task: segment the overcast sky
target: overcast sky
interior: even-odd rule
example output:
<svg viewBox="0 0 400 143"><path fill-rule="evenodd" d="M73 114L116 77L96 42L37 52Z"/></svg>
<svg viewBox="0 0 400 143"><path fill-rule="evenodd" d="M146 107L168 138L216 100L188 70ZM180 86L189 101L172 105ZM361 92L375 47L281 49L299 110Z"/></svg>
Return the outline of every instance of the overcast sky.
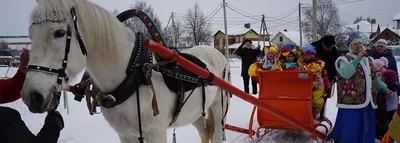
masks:
<svg viewBox="0 0 400 143"><path fill-rule="evenodd" d="M260 22L256 20L259 16L257 15L266 14L267 26L271 32L275 33L280 30L287 29L298 29L298 11L297 11L281 20L275 20L287 15L296 8L298 7L298 0L225 0L234 8L238 9L247 13L247 15L255 15L250 18L246 18L227 7L228 25L228 29L233 29L237 27L242 27L245 22L254 23L251 27L259 27ZM357 16L362 16L367 17L371 16L377 18L377 23L382 26L393 25L392 19L396 14L400 12L400 0L333 0L339 9L339 13L341 20L344 24L351 24ZM28 35L29 19L30 12L36 5L36 0L0 0L0 35ZM155 12L161 20L164 27L167 23L172 12L179 13L179 15L176 15L176 20L181 20L183 15L180 14L185 14L188 8L192 7L197 0L146 0L146 2L152 6ZM89 0L111 11L115 9L122 11L129 9L131 4L133 4L136 0ZM222 0L199 0L198 2L202 8L205 15L207 16L215 10ZM211 21L212 25L213 31L223 30L223 10L221 9ZM310 6L313 0L301 0L301 3L307 4L304 6Z"/></svg>

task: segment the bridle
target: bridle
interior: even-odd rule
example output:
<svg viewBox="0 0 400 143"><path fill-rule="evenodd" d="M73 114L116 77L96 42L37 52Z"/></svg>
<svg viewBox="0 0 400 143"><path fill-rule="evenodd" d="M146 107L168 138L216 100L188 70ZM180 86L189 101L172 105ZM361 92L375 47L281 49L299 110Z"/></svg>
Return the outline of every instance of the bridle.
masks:
<svg viewBox="0 0 400 143"><path fill-rule="evenodd" d="M27 72L30 71L39 71L51 74L56 74L58 75L57 80L55 85L54 85L52 90L54 95L56 96L57 104L54 108L53 110L54 110L58 107L60 100L62 88L62 82L63 78L66 82L70 79L69 78L65 71L67 67L68 61L68 55L70 51L71 35L71 29L69 23L67 27L66 46L65 51L64 58L61 65L61 68L57 69L52 68L38 65L28 65L27 68ZM84 56L87 56L87 51L77 27L77 18L76 13L74 7L72 7L70 11L70 13L74 23L74 27L76 32L76 37L78 41L81 51Z"/></svg>

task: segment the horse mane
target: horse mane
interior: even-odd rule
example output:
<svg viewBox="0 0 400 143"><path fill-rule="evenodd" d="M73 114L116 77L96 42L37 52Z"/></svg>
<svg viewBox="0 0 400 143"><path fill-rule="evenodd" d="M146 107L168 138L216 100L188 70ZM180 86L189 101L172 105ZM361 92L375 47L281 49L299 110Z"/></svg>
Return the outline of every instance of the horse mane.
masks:
<svg viewBox="0 0 400 143"><path fill-rule="evenodd" d="M126 46L126 40L130 41L129 37L133 37L127 31L124 25L113 15L103 8L97 5L86 0L39 0L37 7L33 11L30 18L32 24L38 24L50 21L53 22L66 22L70 24L71 28L74 31L72 18L70 14L70 10L73 6L76 12L78 29L87 48L88 52L88 58L93 58L96 60L102 60L104 56L116 57L116 53L117 47L121 48Z"/></svg>

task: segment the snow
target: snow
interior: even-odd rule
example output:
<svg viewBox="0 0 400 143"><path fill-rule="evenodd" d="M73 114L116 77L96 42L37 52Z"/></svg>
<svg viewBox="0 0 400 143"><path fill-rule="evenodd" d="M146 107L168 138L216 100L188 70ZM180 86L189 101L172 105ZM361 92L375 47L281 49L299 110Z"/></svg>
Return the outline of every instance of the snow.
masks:
<svg viewBox="0 0 400 143"><path fill-rule="evenodd" d="M400 12L398 13L393 17L393 21L400 20Z"/></svg>
<svg viewBox="0 0 400 143"><path fill-rule="evenodd" d="M362 33L371 33L371 30L373 31L372 32L376 32L377 30L378 24L374 24L372 25L372 29L371 28L371 23L367 21L363 20L355 24L345 26L345 27L350 28L353 30L357 31L361 32ZM357 24L359 27L359 29L357 30ZM369 35L368 36L369 38Z"/></svg>
<svg viewBox="0 0 400 143"><path fill-rule="evenodd" d="M73 99L74 95L72 93L68 93L69 113L68 115L66 109L64 109L63 98L61 100L58 109L63 116L65 124L65 128L61 132L59 140L60 143L90 143L119 142L119 139L116 133L107 122L102 115L89 115L87 109L85 101L77 102ZM253 106L245 101L233 96L231 99L229 111L227 115L227 123L236 126L244 128L248 128L249 120ZM276 130L267 134L260 142L275 143L273 142L286 143L292 142L305 143L312 142L311 137L308 133L302 132L293 132L280 130ZM36 114L30 113L26 106L20 98L18 101L12 103L0 105L11 107L19 111L28 128L35 134L37 134L43 125L46 114ZM200 139L196 130L192 125L187 125L176 129L177 139L177 143L187 143L200 142ZM235 58L230 60L231 66L232 84L238 88L243 89L242 79L240 75L241 69L241 63L240 59ZM247 134L243 134L230 131L226 131L227 139L226 143L248 143L252 142L249 138ZM327 100L327 116L334 124L337 112L336 101L336 96L335 96ZM0 77L11 77L16 73L17 69L15 68L10 68L7 74L8 68L0 68ZM168 143L172 143L172 129L169 129L167 133L168 137ZM256 121L252 129L256 129L258 125ZM76 83L76 80L70 80L75 83ZM78 79L80 79L81 73ZM256 97L258 95L252 95Z"/></svg>
<svg viewBox="0 0 400 143"><path fill-rule="evenodd" d="M257 47L258 45L258 44L262 47L263 46L263 42L265 43L265 46L269 46L269 42L267 41L253 41L252 42L253 47ZM230 45L227 47L230 49L235 49L239 47L242 43L235 43ZM273 45L272 42L271 44ZM258 43L259 42L261 43Z"/></svg>
<svg viewBox="0 0 400 143"><path fill-rule="evenodd" d="M279 36L279 32L280 33L288 38L292 42L297 45L300 45L300 32L295 30L291 30L289 31L280 31L271 39L274 40L275 40L276 37ZM302 38L303 40L303 41L302 45L306 45L307 41L306 43L306 37L305 39L304 34Z"/></svg>

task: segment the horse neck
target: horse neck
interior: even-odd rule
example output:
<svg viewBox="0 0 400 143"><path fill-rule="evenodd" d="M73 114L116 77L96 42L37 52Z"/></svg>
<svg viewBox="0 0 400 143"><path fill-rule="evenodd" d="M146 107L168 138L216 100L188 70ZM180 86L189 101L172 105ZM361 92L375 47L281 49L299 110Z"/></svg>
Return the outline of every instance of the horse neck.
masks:
<svg viewBox="0 0 400 143"><path fill-rule="evenodd" d="M133 33L129 31L123 34L124 40L120 41L125 43L118 47L107 47L110 48L115 48L115 55L111 56L103 56L105 55L109 55L98 50L94 49L88 51L87 69L92 76L96 84L102 92L109 92L113 90L125 79L126 75L125 71L126 71L131 55L132 51L134 47L134 40L130 41L135 38L134 37ZM127 36L132 38L126 38Z"/></svg>

